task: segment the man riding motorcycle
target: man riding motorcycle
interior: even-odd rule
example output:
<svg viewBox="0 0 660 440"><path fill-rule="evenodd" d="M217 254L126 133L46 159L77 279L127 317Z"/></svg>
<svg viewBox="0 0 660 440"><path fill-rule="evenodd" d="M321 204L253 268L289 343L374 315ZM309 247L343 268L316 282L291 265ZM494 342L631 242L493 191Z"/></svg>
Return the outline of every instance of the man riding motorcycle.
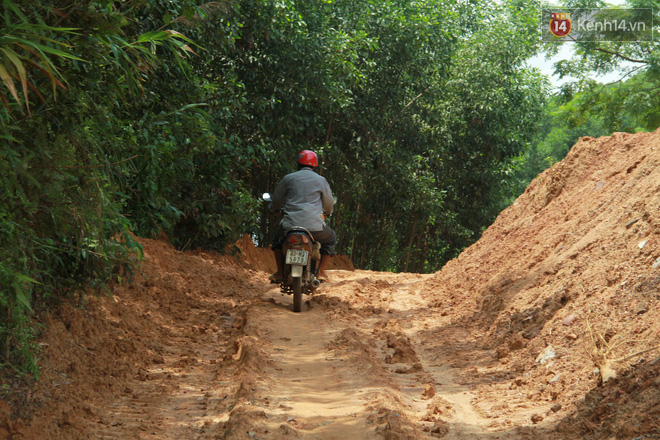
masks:
<svg viewBox="0 0 660 440"><path fill-rule="evenodd" d="M333 213L334 202L330 186L324 177L317 174L314 170L318 165L318 157L313 151L303 150L297 155L298 171L286 175L278 184L273 194L270 208L272 212L283 211L283 218L276 230L272 243L272 247L277 265L277 272L270 276L271 281L280 283L284 276L282 243L285 231L295 226L303 227L311 232L315 240L321 243L321 259L318 270L317 280L327 282L329 279L325 270L334 251L336 244L336 234L325 222L325 217Z"/></svg>

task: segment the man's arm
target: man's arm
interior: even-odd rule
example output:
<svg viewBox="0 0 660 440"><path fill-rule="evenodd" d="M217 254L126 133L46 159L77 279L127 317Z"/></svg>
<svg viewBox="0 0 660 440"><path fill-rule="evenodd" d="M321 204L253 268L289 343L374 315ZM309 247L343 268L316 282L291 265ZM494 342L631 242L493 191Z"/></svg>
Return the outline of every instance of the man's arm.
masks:
<svg viewBox="0 0 660 440"><path fill-rule="evenodd" d="M334 207L334 201L330 187L326 179L323 177L322 192L321 190L323 211L328 215L332 214Z"/></svg>
<svg viewBox="0 0 660 440"><path fill-rule="evenodd" d="M282 207L284 203L287 191L286 175L278 184L271 198L272 200L270 206L271 211L275 212L279 211Z"/></svg>

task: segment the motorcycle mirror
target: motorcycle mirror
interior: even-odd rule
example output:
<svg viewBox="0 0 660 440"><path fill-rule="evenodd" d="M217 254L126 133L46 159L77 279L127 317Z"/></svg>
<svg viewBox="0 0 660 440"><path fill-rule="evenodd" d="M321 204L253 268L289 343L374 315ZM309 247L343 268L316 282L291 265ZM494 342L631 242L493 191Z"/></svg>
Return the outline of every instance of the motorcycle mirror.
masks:
<svg viewBox="0 0 660 440"><path fill-rule="evenodd" d="M266 192L262 194L262 199L267 202L271 202L272 201L271 194L267 192Z"/></svg>

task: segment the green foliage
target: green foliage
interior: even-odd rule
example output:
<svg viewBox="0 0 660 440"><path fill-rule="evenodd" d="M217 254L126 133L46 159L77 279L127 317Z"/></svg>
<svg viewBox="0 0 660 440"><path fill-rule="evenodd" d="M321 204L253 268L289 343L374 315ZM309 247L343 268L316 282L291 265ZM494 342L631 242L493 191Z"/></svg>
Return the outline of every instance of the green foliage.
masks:
<svg viewBox="0 0 660 440"><path fill-rule="evenodd" d="M459 47L448 86L449 96L445 112L450 125L442 131L452 136L448 141L450 154L445 162L444 174L449 176L451 186L447 188L453 193L450 209L458 214L457 221L470 233L451 239L461 243L459 249L472 242L505 206L506 181L515 158L528 149L548 90L547 80L534 71L522 68L525 59L533 55L536 19L527 12L530 6L521 3L494 10L490 13L501 18L495 23L487 22Z"/></svg>
<svg viewBox="0 0 660 440"><path fill-rule="evenodd" d="M50 57L55 57L81 60L62 49L67 47L66 43L49 37L56 33L70 33L74 29L48 26L42 22L32 23L21 11L19 7L10 1L4 1L3 6L3 15L5 23L4 31L0 38L0 77L5 88L0 90L0 99L4 104L6 109L10 109L8 99L4 90L8 91L19 106L24 102L29 113L28 88L43 99L43 97L35 85L31 74L34 69L38 70L42 76L51 82L54 96L57 86L63 87L60 81L61 77ZM8 123L7 113L0 113L0 122Z"/></svg>
<svg viewBox="0 0 660 440"><path fill-rule="evenodd" d="M79 27L90 16L85 13L76 14L76 6L67 17L80 20L73 26L60 27L45 22L61 16L62 8L72 7L43 2L38 4L5 1L5 23L1 51L13 64L14 71L5 68L11 78L3 81L14 97L13 103L5 99L3 142L0 151L0 181L3 197L0 201L0 239L1 267L0 314L4 317L0 332L0 355L2 359L31 373L36 371L32 339L35 324L29 316L46 310L60 298L79 294L89 288L101 288L113 279L120 281L131 274L132 263L141 256L140 246L130 236L131 224L121 211L117 177L129 166L129 160L115 160L110 127L105 123L122 98L141 90L136 78L146 78L143 67L155 65L155 47L163 43L165 35L142 32L133 43L115 44L105 35ZM68 85L56 103L54 85L48 88L48 83ZM23 95L19 97L11 90L11 79L23 84ZM18 119L22 107L31 110L31 118ZM130 62L113 64L113 60L126 60L136 53L141 54ZM99 80L111 85L110 89L100 87ZM171 39L179 41L183 38L173 33Z"/></svg>

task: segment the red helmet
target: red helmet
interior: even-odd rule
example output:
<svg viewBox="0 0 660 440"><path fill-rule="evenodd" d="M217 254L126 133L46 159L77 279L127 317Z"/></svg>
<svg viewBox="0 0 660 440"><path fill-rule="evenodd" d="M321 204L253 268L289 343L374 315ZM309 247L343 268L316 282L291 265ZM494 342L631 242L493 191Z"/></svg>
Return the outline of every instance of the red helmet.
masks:
<svg viewBox="0 0 660 440"><path fill-rule="evenodd" d="M314 167L318 167L318 159L316 153L310 150L302 150L298 155L298 159L297 161L299 164Z"/></svg>

